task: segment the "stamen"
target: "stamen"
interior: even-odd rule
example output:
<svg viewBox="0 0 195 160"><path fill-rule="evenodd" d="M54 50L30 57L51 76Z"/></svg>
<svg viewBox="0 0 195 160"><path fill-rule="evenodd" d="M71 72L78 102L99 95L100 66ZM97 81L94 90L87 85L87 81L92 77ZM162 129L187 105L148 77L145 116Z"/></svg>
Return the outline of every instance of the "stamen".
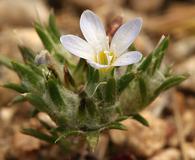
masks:
<svg viewBox="0 0 195 160"><path fill-rule="evenodd" d="M99 64L107 65L108 63L107 54L104 52L100 52L98 55L98 59L97 57Z"/></svg>
<svg viewBox="0 0 195 160"><path fill-rule="evenodd" d="M97 63L104 65L109 65L113 62L115 57L113 52L111 52L106 50L104 51L98 52L100 53L96 55L95 60Z"/></svg>

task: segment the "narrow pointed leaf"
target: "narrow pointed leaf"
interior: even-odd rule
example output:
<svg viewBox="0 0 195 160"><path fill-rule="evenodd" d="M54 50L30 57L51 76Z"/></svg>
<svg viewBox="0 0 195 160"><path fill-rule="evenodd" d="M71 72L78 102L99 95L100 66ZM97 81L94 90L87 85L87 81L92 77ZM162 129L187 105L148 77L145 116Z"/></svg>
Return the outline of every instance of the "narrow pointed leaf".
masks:
<svg viewBox="0 0 195 160"><path fill-rule="evenodd" d="M13 67L16 72L18 73L21 78L30 82L31 82L32 85L37 85L40 80L38 76L31 70L32 69L28 67L30 66L26 66L26 65L15 62L12 62Z"/></svg>
<svg viewBox="0 0 195 160"><path fill-rule="evenodd" d="M147 93L146 85L144 79L140 77L138 82L139 84L139 88L142 100L142 101L144 104L146 99Z"/></svg>
<svg viewBox="0 0 195 160"><path fill-rule="evenodd" d="M58 85L57 87L57 82L56 82L53 80L48 80L47 84L49 93L50 96L55 105L62 109L61 107L64 105L64 102L59 90Z"/></svg>
<svg viewBox="0 0 195 160"><path fill-rule="evenodd" d="M160 52L165 51L168 47L169 41L169 37L165 37L165 38L161 40L159 44L158 44L156 48L153 52L152 54L156 57L158 57L160 53Z"/></svg>
<svg viewBox="0 0 195 160"><path fill-rule="evenodd" d="M36 95L28 93L29 94L26 94L24 95L26 99L40 111L44 112L48 112L49 109L48 106L44 101L39 95Z"/></svg>
<svg viewBox="0 0 195 160"><path fill-rule="evenodd" d="M143 125L148 127L149 125L148 121L142 116L139 114L134 114L136 115L132 115L132 119L134 119L141 123Z"/></svg>
<svg viewBox="0 0 195 160"><path fill-rule="evenodd" d="M30 128L26 128L22 130L22 133L28 135L32 136L41 140L51 143L55 143L55 138L51 136L46 134L34 129Z"/></svg>
<svg viewBox="0 0 195 160"><path fill-rule="evenodd" d="M3 87L11 89L16 91L20 93L24 93L28 91L26 87L20 84L11 83L7 83L3 85Z"/></svg>
<svg viewBox="0 0 195 160"><path fill-rule="evenodd" d="M152 68L152 74L158 69L159 69L163 59L164 55L164 53L166 52L162 51L158 54L158 57L156 57Z"/></svg>
<svg viewBox="0 0 195 160"><path fill-rule="evenodd" d="M57 27L55 17L53 13L51 13L49 17L49 25L51 30L55 35L59 40L60 38L60 33Z"/></svg>
<svg viewBox="0 0 195 160"><path fill-rule="evenodd" d="M23 95L19 95L15 97L11 100L10 104L14 104L24 102L26 101L26 99Z"/></svg>
<svg viewBox="0 0 195 160"><path fill-rule="evenodd" d="M10 69L13 69L12 64L10 59L1 55L0 56L0 64L5 66Z"/></svg>
<svg viewBox="0 0 195 160"><path fill-rule="evenodd" d="M151 64L152 60L153 54L151 54L147 56L142 62L138 68L138 70L145 71L146 71L150 64Z"/></svg>
<svg viewBox="0 0 195 160"><path fill-rule="evenodd" d="M29 62L33 63L34 62L35 54L31 49L24 46L18 46L19 49L22 55L23 59L25 63Z"/></svg>
<svg viewBox="0 0 195 160"><path fill-rule="evenodd" d="M128 73L124 75L118 80L117 81L117 89L118 93L121 93L129 84L134 78L135 77L133 73Z"/></svg>
<svg viewBox="0 0 195 160"><path fill-rule="evenodd" d="M161 92L168 89L169 88L179 84L183 81L186 80L187 76L183 75L175 75L177 76L173 76L168 78L156 89L155 94L156 95L157 95Z"/></svg>
<svg viewBox="0 0 195 160"><path fill-rule="evenodd" d="M7 83L3 85L3 87L8 88L20 93L24 93L28 91L26 87L20 84L11 83Z"/></svg>
<svg viewBox="0 0 195 160"><path fill-rule="evenodd" d="M116 122L114 123L109 125L108 128L111 129L125 130L127 130L127 127L120 123Z"/></svg>
<svg viewBox="0 0 195 160"><path fill-rule="evenodd" d="M107 102L112 102L110 103L115 102L116 96L116 82L114 78L110 78L112 79L109 79L106 85L105 96L106 103Z"/></svg>
<svg viewBox="0 0 195 160"><path fill-rule="evenodd" d="M35 25L35 29L39 36L42 42L46 49L50 52L52 52L53 48L53 43L51 39L46 32L44 28L45 27L43 27L38 23L36 21Z"/></svg>

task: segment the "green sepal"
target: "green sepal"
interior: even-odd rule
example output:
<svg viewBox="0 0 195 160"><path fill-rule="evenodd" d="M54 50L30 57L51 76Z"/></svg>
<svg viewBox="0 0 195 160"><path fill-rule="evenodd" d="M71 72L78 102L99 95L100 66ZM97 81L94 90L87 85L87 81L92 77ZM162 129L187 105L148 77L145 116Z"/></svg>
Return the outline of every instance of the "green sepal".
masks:
<svg viewBox="0 0 195 160"><path fill-rule="evenodd" d="M86 138L90 148L92 151L93 153L95 149L95 148L97 145L99 138L99 133L96 131L92 131L94 132L90 132L86 133Z"/></svg>

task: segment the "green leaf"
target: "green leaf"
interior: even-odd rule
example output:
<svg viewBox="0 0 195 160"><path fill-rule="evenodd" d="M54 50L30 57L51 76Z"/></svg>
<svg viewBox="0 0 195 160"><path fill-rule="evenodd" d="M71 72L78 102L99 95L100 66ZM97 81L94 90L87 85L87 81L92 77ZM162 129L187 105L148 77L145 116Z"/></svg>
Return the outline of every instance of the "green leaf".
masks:
<svg viewBox="0 0 195 160"><path fill-rule="evenodd" d="M19 49L22 55L23 59L25 63L29 62L34 63L35 54L31 49L24 46L18 46Z"/></svg>
<svg viewBox="0 0 195 160"><path fill-rule="evenodd" d="M41 97L42 96L32 94L30 93L26 94L24 94L24 96L30 103L36 107L36 109L40 110L38 111L47 112L48 113L50 111L48 107L48 106Z"/></svg>
<svg viewBox="0 0 195 160"><path fill-rule="evenodd" d="M139 88L142 100L142 101L144 104L147 96L147 91L145 82L143 78L141 76L138 81L139 83Z"/></svg>
<svg viewBox="0 0 195 160"><path fill-rule="evenodd" d="M23 128L21 132L24 134L32 136L41 140L45 141L49 143L53 143L51 144L55 143L55 137L53 137L49 135L46 134L34 129L30 128L25 128L24 130Z"/></svg>
<svg viewBox="0 0 195 160"><path fill-rule="evenodd" d="M168 78L155 90L154 94L156 95L160 94L160 92L167 90L167 89L179 84L183 81L186 80L187 76L183 75L175 75L177 76L173 76Z"/></svg>
<svg viewBox="0 0 195 160"><path fill-rule="evenodd" d="M60 91L57 85L57 81L56 83L55 81L50 79L50 81L49 79L47 83L48 89L48 91L51 98L54 104L60 108L58 109L64 109L61 107L65 104L64 103L63 99L60 93Z"/></svg>
<svg viewBox="0 0 195 160"><path fill-rule="evenodd" d="M116 121L117 122L123 121L129 118L129 116L121 116L117 118Z"/></svg>
<svg viewBox="0 0 195 160"><path fill-rule="evenodd" d="M12 62L13 69L14 69L23 80L27 80L28 81L33 85L37 86L37 85L40 80L40 79L37 74L36 75L32 69L31 71L31 68L29 66L15 62Z"/></svg>
<svg viewBox="0 0 195 160"><path fill-rule="evenodd" d="M127 130L127 127L120 123L116 122L115 122L111 124L106 127L106 128L111 129L125 130Z"/></svg>
<svg viewBox="0 0 195 160"><path fill-rule="evenodd" d="M68 68L69 67L64 66L64 78L65 84L68 88L69 84L71 84L71 86L75 87L75 82L72 75L71 74Z"/></svg>
<svg viewBox="0 0 195 160"><path fill-rule="evenodd" d="M112 102L110 103L115 102L116 96L116 82L114 78L110 78L112 79L109 79L106 85L105 92L105 98L106 102Z"/></svg>
<svg viewBox="0 0 195 160"><path fill-rule="evenodd" d="M55 17L53 13L50 13L49 20L49 26L54 35L58 38L58 42L60 38L60 32L58 30L56 23Z"/></svg>
<svg viewBox="0 0 195 160"><path fill-rule="evenodd" d="M89 68L87 74L87 79L89 83L93 83L98 82L99 78L99 71L95 69L88 65Z"/></svg>
<svg viewBox="0 0 195 160"><path fill-rule="evenodd" d="M14 97L9 104L13 104L22 102L26 101L26 99L23 95L19 95L15 97Z"/></svg>
<svg viewBox="0 0 195 160"><path fill-rule="evenodd" d="M152 54L156 57L158 57L160 53L165 51L168 47L169 41L169 37L165 37L161 38L161 39L156 48L153 52Z"/></svg>
<svg viewBox="0 0 195 160"><path fill-rule="evenodd" d="M31 69L38 74L38 75L43 76L41 68L40 68L37 66L31 63L29 63L28 66L30 66Z"/></svg>
<svg viewBox="0 0 195 160"><path fill-rule="evenodd" d="M149 127L149 123L148 122L142 115L138 114L131 115L132 117L132 119L134 119L139 122L145 126Z"/></svg>
<svg viewBox="0 0 195 160"><path fill-rule="evenodd" d="M49 36L48 35L44 27L40 25L40 24L36 22L35 25L35 29L41 40L46 49L50 52L52 52L53 48L54 50L53 46L53 42Z"/></svg>
<svg viewBox="0 0 195 160"><path fill-rule="evenodd" d="M156 56L152 69L152 74L158 69L159 69L163 59L164 55L165 52L163 51L161 51L158 56L157 58Z"/></svg>
<svg viewBox="0 0 195 160"><path fill-rule="evenodd" d="M71 129L70 131L66 131L62 133L62 135L58 137L55 141L55 143L56 143L62 139L63 138L65 138L69 136L77 136L83 134L84 132L78 130L74 130L72 131Z"/></svg>
<svg viewBox="0 0 195 160"><path fill-rule="evenodd" d="M151 64L152 60L153 54L151 54L147 56L142 62L138 68L138 70L145 71L146 71L150 64Z"/></svg>
<svg viewBox="0 0 195 160"><path fill-rule="evenodd" d="M13 69L12 64L10 59L1 55L0 56L0 64L5 66L10 69Z"/></svg>
<svg viewBox="0 0 195 160"><path fill-rule="evenodd" d="M7 83L3 85L3 87L11 89L16 91L20 93L24 93L29 91L28 90L24 85L12 83Z"/></svg>
<svg viewBox="0 0 195 160"><path fill-rule="evenodd" d="M121 93L129 84L134 78L136 76L132 73L128 73L124 75L119 79L117 81L117 89L118 93Z"/></svg>

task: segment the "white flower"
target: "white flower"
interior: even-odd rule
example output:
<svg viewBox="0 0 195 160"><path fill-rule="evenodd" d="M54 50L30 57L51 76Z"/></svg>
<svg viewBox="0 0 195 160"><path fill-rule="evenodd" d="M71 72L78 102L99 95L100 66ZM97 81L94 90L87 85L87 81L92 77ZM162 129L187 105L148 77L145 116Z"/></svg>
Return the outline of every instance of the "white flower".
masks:
<svg viewBox="0 0 195 160"><path fill-rule="evenodd" d="M60 40L65 49L71 53L81 58L86 59L89 64L93 67L97 69L102 68L107 68L113 66L123 66L139 62L142 56L141 52L135 51L128 51L128 48L133 42L139 33L141 29L142 23L142 19L138 18L129 21L121 26L116 32L111 41L109 46L109 41L107 36L103 25L99 19L96 14L89 10L87 10L82 13L80 20L80 27L83 34L86 40L86 41L76 36L72 35L65 35L61 36Z"/></svg>

